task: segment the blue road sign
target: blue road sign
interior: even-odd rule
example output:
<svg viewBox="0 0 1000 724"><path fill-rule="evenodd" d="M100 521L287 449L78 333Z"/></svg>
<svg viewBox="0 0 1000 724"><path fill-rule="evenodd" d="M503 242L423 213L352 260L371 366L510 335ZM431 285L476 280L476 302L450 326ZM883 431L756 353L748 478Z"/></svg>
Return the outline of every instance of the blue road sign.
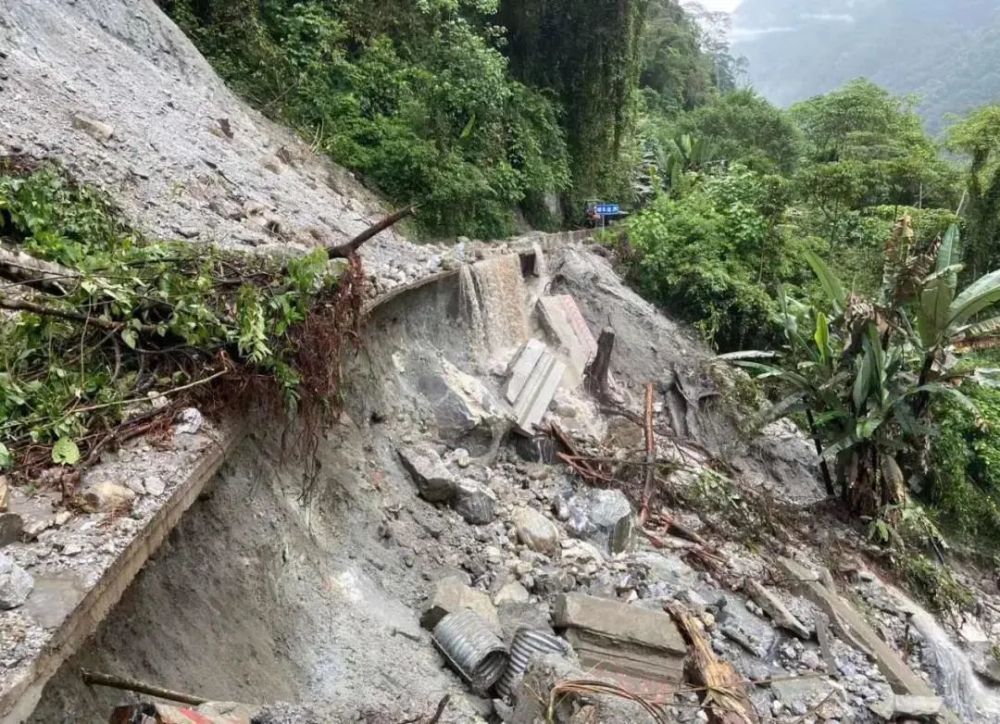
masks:
<svg viewBox="0 0 1000 724"><path fill-rule="evenodd" d="M604 216L620 214L620 204L606 203L608 204L597 204L595 209L597 214Z"/></svg>

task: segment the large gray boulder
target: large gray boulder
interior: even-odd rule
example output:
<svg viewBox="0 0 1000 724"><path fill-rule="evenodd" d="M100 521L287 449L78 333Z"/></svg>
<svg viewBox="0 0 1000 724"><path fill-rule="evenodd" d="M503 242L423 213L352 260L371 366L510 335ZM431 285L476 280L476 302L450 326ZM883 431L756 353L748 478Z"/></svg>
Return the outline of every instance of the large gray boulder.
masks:
<svg viewBox="0 0 1000 724"><path fill-rule="evenodd" d="M574 537L592 542L600 548L613 554L622 552L630 546L635 536L635 517L630 502L621 491L606 489L589 489L573 495L567 502L568 518L566 522L568 531Z"/></svg>
<svg viewBox="0 0 1000 724"><path fill-rule="evenodd" d="M458 484L437 453L433 448L425 445L400 448L398 454L402 464L413 480L421 497L430 502L446 502L455 497L458 489Z"/></svg>

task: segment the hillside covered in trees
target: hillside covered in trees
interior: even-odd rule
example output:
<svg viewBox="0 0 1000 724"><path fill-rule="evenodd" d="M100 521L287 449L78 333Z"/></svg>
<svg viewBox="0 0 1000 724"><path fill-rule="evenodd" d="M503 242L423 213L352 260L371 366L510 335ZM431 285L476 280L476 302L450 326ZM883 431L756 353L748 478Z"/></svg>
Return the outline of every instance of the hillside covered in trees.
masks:
<svg viewBox="0 0 1000 724"><path fill-rule="evenodd" d="M817 94L828 92L857 77L867 77L895 93L918 95L917 109L935 134L943 128L949 114L963 114L1000 96L1000 6L991 0L953 0L947 3L930 0L827 0L805 3L794 0L744 0L733 15L735 52L749 60L749 82L771 101L783 107Z"/></svg>

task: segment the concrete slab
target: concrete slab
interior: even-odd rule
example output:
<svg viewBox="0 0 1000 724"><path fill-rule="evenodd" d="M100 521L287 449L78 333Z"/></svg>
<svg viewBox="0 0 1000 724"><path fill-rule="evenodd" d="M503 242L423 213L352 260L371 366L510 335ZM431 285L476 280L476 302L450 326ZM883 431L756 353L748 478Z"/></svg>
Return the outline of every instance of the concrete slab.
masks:
<svg viewBox="0 0 1000 724"><path fill-rule="evenodd" d="M900 656L884 641L858 611L834 591L823 584L817 574L793 560L782 557L777 562L782 572L803 596L807 597L829 616L834 629L848 642L859 647L873 659L895 693L925 697L935 696L935 692L907 666Z"/></svg>
<svg viewBox="0 0 1000 724"><path fill-rule="evenodd" d="M585 669L600 674L633 691L641 692L653 700L669 699L670 686L682 682L686 645L671 617L665 613L577 593L559 596L555 603L553 617L555 625L566 630L566 634Z"/></svg>
<svg viewBox="0 0 1000 724"><path fill-rule="evenodd" d="M530 377L545 351L545 344L538 340L530 339L520 350L510 368L510 376L506 390L506 397L509 403L514 404L522 392Z"/></svg>
<svg viewBox="0 0 1000 724"><path fill-rule="evenodd" d="M566 371L566 365L547 349L544 344L536 340L529 340L522 348L511 367L511 376L506 395L512 404L517 428L524 434L533 434L536 426L540 423L561 384Z"/></svg>
<svg viewBox="0 0 1000 724"><path fill-rule="evenodd" d="M597 343L573 297L569 295L555 295L540 298L538 304L538 312L543 325L552 336L568 359L570 368L580 380L587 364L597 351Z"/></svg>

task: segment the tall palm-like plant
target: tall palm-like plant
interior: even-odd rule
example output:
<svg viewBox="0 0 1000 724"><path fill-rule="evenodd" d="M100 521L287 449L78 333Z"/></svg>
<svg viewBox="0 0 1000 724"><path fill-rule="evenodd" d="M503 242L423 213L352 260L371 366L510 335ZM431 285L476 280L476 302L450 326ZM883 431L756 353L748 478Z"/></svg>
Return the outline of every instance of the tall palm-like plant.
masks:
<svg viewBox="0 0 1000 724"><path fill-rule="evenodd" d="M805 413L823 460L833 462L844 498L856 512L897 521L906 500L905 476L899 462L913 456L931 431L925 402L932 393L952 394L969 404L952 383L957 376L951 363L956 352L1000 344L1000 316L979 320L979 316L1000 299L1000 270L986 275L959 292L960 238L957 226L921 253L914 253L909 218L899 220L886 246L882 291L875 301L848 292L826 263L813 253L805 254L823 292L823 303L812 307L780 297L787 346L776 363L760 361L761 353L740 353L728 357L781 385L787 394L765 414L772 418L798 411ZM828 491L834 493L831 477L825 469Z"/></svg>

